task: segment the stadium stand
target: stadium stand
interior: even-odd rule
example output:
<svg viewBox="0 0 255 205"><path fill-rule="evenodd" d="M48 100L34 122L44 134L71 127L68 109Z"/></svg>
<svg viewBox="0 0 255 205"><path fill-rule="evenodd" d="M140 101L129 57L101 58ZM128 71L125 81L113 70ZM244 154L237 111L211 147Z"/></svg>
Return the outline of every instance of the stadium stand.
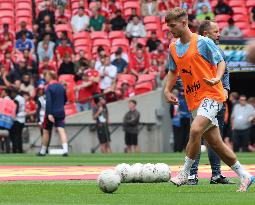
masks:
<svg viewBox="0 0 255 205"><path fill-rule="evenodd" d="M0 57L1 63L7 66L4 72L9 82L2 82L2 86L14 85L17 80L22 80L23 73L29 73L34 79L30 81L37 87L44 82L43 77L43 71L50 69L57 71L63 60L56 55L56 48L61 45L64 38L67 42L67 45L71 48L73 53L70 57L75 67L76 75L60 75L59 80L65 83L68 92L68 102L66 106L66 115L77 113L75 106L75 85L78 80L82 78L85 70L97 68L97 66L104 66L104 62L105 56L109 56L116 53L119 47L127 54L126 62L134 58L137 49L143 49L143 55L149 57L155 53L149 53L146 44L147 40L151 35L152 31L156 31L157 38L164 44L165 54L167 54L167 45L173 40L166 25L163 11L175 6L187 6L195 16L196 10L196 6L193 0L183 1L157 1L158 9L156 16L141 16L141 2L138 0L125 0L108 1L68 0L66 6L56 4L61 1L47 0L0 0L0 40L2 44L0 51ZM219 25L221 31L226 25L231 16L235 22L235 25L241 29L245 38L255 37L255 23L250 21L249 13L255 6L255 0L226 0L225 3L231 7L233 14L222 14L216 15L215 20ZM159 61L153 61L153 66L151 58L149 60L149 66L136 76L130 74L132 62L128 62L128 73L122 74L118 74L117 81L113 83L113 89L119 89L123 82L127 82L135 91L135 95L148 92L156 88L155 77L163 73L157 73L153 75L149 74L149 67L154 66L161 66ZM112 31L110 21L114 17L117 10L120 10L127 24L133 15L139 16L146 30L146 37L137 39L127 38L125 30L118 30ZM86 25L86 29L79 32L73 32L71 24L71 20L74 15L79 15L79 10L83 10L85 15L90 19L89 25ZM49 49L49 41L54 45L54 53L53 60L48 60L47 51ZM42 47L45 51L41 60L39 63L37 49L40 42ZM91 25L103 24L101 31L91 31ZM23 58L26 62L25 71L21 71L19 64ZM217 6L217 0L209 0L213 12ZM95 8L97 8L100 18L96 15L92 22L91 17ZM25 33L27 37L23 39L17 35L20 31ZM24 53L29 51L29 57L25 58ZM139 62L145 59L135 59L135 62ZM32 32L32 40L30 39L29 32ZM64 50L63 57L67 54ZM97 81L94 86L99 86ZM95 94L100 94L100 92L95 92ZM19 40L19 44L15 43ZM93 77L89 80L93 81ZM83 53L80 57L80 52Z"/></svg>

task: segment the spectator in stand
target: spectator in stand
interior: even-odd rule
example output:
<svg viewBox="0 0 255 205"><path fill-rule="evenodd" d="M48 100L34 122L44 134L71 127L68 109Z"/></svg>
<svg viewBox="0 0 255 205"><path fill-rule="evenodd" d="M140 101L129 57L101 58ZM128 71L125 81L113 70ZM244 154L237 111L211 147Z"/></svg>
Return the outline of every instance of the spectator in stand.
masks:
<svg viewBox="0 0 255 205"><path fill-rule="evenodd" d="M135 96L134 86L129 85L128 80L127 82L126 80L122 82L121 85L120 89L116 88L118 89L115 91L118 97L118 99L124 100L125 99L129 98L133 96Z"/></svg>
<svg viewBox="0 0 255 205"><path fill-rule="evenodd" d="M250 22L253 23L255 22L255 6L251 8L250 11Z"/></svg>
<svg viewBox="0 0 255 205"><path fill-rule="evenodd" d="M33 33L29 30L27 28L27 23L24 21L23 20L20 24L20 31L16 32L16 40L20 39L21 38L21 34L25 32L26 34L26 36L27 38L32 40L34 37Z"/></svg>
<svg viewBox="0 0 255 205"><path fill-rule="evenodd" d="M48 59L53 60L54 56L54 54L52 50L50 49L49 48L49 43L45 42L43 42L42 47L42 48L38 46L37 52L39 60L39 62L42 62L45 57L50 58Z"/></svg>
<svg viewBox="0 0 255 205"><path fill-rule="evenodd" d="M124 50L120 47L118 47L115 53L113 53L110 57L112 63L116 58L116 52L121 53L121 58L123 59L128 63L129 62L129 58L127 53L122 51Z"/></svg>
<svg viewBox="0 0 255 205"><path fill-rule="evenodd" d="M214 15L211 11L210 13L209 10L207 6L205 5L203 5L202 8L202 13L201 13L198 15L197 15L196 19L201 21L204 20L214 20Z"/></svg>
<svg viewBox="0 0 255 205"><path fill-rule="evenodd" d="M88 16L86 15L85 15L84 11L84 7L79 7L78 14L72 17L71 22L72 29L74 33L81 32L87 30L89 25L90 20Z"/></svg>
<svg viewBox="0 0 255 205"><path fill-rule="evenodd" d="M22 82L20 86L20 91L28 93L30 97L34 97L35 95L35 89L31 82L31 79L29 74L27 73L23 75L22 78Z"/></svg>
<svg viewBox="0 0 255 205"><path fill-rule="evenodd" d="M18 63L18 64L15 65L15 70L10 71L7 77L8 83L6 84L15 84L16 81L21 82L23 77L23 75L27 74L28 72L28 70L26 64L26 60L23 58L21 58ZM9 86L11 85L6 85Z"/></svg>
<svg viewBox="0 0 255 205"><path fill-rule="evenodd" d="M22 131L24 126L25 120L25 99L19 94L18 89L14 88L12 88L11 91L11 99L13 99L17 106L16 109L16 118L12 127L10 131L10 138L12 142L12 147L13 153L23 153L23 152Z"/></svg>
<svg viewBox="0 0 255 205"><path fill-rule="evenodd" d="M65 7L59 6L58 8L59 14L57 18L56 19L56 24L68 24L69 23L69 19L65 14Z"/></svg>
<svg viewBox="0 0 255 205"><path fill-rule="evenodd" d="M127 24L126 31L126 36L131 39L134 38L141 38L146 37L146 32L145 28L143 24L140 20L138 16L133 16L132 21L131 21Z"/></svg>
<svg viewBox="0 0 255 205"><path fill-rule="evenodd" d="M41 75L45 72L48 71L56 71L55 65L54 67L52 63L50 63L50 60L48 56L46 56L42 59L44 60L39 64L39 69L38 74Z"/></svg>
<svg viewBox="0 0 255 205"><path fill-rule="evenodd" d="M109 0L107 6L107 8L106 8L108 12L108 15L111 19L114 15L115 17L118 10L119 10L119 12L121 7L120 2L116 2L116 0Z"/></svg>
<svg viewBox="0 0 255 205"><path fill-rule="evenodd" d="M127 148L127 152L129 153L133 152L132 151L137 153L141 151L140 150L138 144L138 137L139 131L138 127L140 118L140 115L139 110L138 112L136 108L137 102L134 100L129 100L128 105L129 110L125 115L123 121L123 125L125 133L125 143Z"/></svg>
<svg viewBox="0 0 255 205"><path fill-rule="evenodd" d="M97 132L98 138L100 145L100 149L102 153L110 153L111 151L110 143L111 139L110 140L109 121L109 115L108 110L106 105L106 101L103 97L99 97L96 101L96 107L94 107L93 112L93 119L97 121Z"/></svg>
<svg viewBox="0 0 255 205"><path fill-rule="evenodd" d="M141 8L141 15L144 16L154 16L158 15L158 10L157 1L153 0L143 0L143 2Z"/></svg>
<svg viewBox="0 0 255 205"><path fill-rule="evenodd" d="M43 37L46 33L50 35L50 40L55 43L56 42L58 38L55 31L54 30L54 26L53 28L50 24L46 24L45 27L43 27L40 31L39 36L39 40L40 42L43 38Z"/></svg>
<svg viewBox="0 0 255 205"><path fill-rule="evenodd" d="M183 9L188 10L189 8L189 3L188 5L187 0L181 0L180 2L180 6L179 7Z"/></svg>
<svg viewBox="0 0 255 205"><path fill-rule="evenodd" d="M125 19L122 17L122 13L121 10L117 10L116 12L116 16L110 20L111 28L114 31L120 30L124 30L127 24Z"/></svg>
<svg viewBox="0 0 255 205"><path fill-rule="evenodd" d="M67 41L66 39L62 39L61 43L62 41L61 45L57 46L56 51L57 60L60 61L61 61L66 54L69 54L67 55L71 56L72 59L74 59L73 52L72 48L68 46Z"/></svg>
<svg viewBox="0 0 255 205"><path fill-rule="evenodd" d="M247 103L247 100L245 95L240 95L239 102L239 103L234 106L233 112L231 116L232 123L233 137L233 147L235 152L239 152L241 147L243 152L244 152L248 151L248 147L250 139L250 129L252 124L251 123L254 119L255 114L255 110L253 106Z"/></svg>
<svg viewBox="0 0 255 205"><path fill-rule="evenodd" d="M107 89L111 88L116 79L117 75L117 67L111 64L110 57L106 56L103 65L99 68L99 72L101 77L100 85L100 89L103 91L107 91Z"/></svg>
<svg viewBox="0 0 255 205"><path fill-rule="evenodd" d="M34 75L34 74L38 74L37 71L38 71L37 67L37 63L34 59L32 54L30 53L28 49L26 49L25 51L24 49L23 56L23 57L25 60L28 72Z"/></svg>
<svg viewBox="0 0 255 205"><path fill-rule="evenodd" d="M208 12L211 12L211 6L209 2L207 1L209 0L197 0L193 3L194 7L193 7L196 12L196 15L199 15L203 13L203 6L207 6L208 10Z"/></svg>
<svg viewBox="0 0 255 205"><path fill-rule="evenodd" d="M91 98L93 94L93 83L94 82L90 81L89 77L85 71L83 74L83 75L82 79L77 81L76 88L75 86L76 96L76 103L77 111L80 112L84 111L92 109L91 108Z"/></svg>
<svg viewBox="0 0 255 205"><path fill-rule="evenodd" d="M215 7L214 12L215 16L216 15L224 14L233 15L233 11L231 7L227 4L223 1L225 0L218 0L218 2Z"/></svg>
<svg viewBox="0 0 255 205"><path fill-rule="evenodd" d="M157 34L156 31L152 31L151 33L151 37L149 38L148 39L146 43L146 46L149 52L152 52L156 50L159 44L161 44L161 41L157 38Z"/></svg>
<svg viewBox="0 0 255 205"><path fill-rule="evenodd" d="M16 43L15 47L18 51L22 52L27 49L32 53L34 52L34 45L32 41L32 40L27 38L26 32L22 32L21 37L21 38L16 41Z"/></svg>
<svg viewBox="0 0 255 205"><path fill-rule="evenodd" d="M137 9L135 8L131 8L131 14L128 19L127 21L129 24L130 20L131 22L134 16L138 16Z"/></svg>
<svg viewBox="0 0 255 205"><path fill-rule="evenodd" d="M131 56L130 64L129 69L130 67L130 73L136 76L137 78L139 75L140 74L144 74L148 73L149 65L149 60L146 54L143 50L144 49L137 49L137 51L133 54Z"/></svg>
<svg viewBox="0 0 255 205"><path fill-rule="evenodd" d="M63 59L63 61L60 66L58 72L58 76L62 75L63 74L70 74L75 75L74 65L71 59L71 56L68 54L66 54Z"/></svg>
<svg viewBox="0 0 255 205"><path fill-rule="evenodd" d="M99 15L98 8L99 7L93 7L91 10L92 14L89 22L89 26L91 31L104 31L105 29L105 17L100 14Z"/></svg>
<svg viewBox="0 0 255 205"><path fill-rule="evenodd" d="M36 103L33 99L32 96L31 98L28 92L23 92L23 96L25 100L25 108L26 118L26 122L27 122L31 123L36 121L36 112L37 108Z"/></svg>
<svg viewBox="0 0 255 205"><path fill-rule="evenodd" d="M64 38L67 42L67 46L71 47L74 51L74 46L71 40L69 39L67 31L63 31L60 33L60 37L57 39L56 44L58 46L62 44L62 41Z"/></svg>
<svg viewBox="0 0 255 205"><path fill-rule="evenodd" d="M231 17L228 21L228 26L224 27L221 32L221 36L224 38L241 38L243 35L242 31L236 26L235 27L235 23L233 19Z"/></svg>
<svg viewBox="0 0 255 205"><path fill-rule="evenodd" d="M101 46L99 46L97 50L98 57L95 64L95 69L99 71L100 68L103 64L105 59L106 53L103 47Z"/></svg>
<svg viewBox="0 0 255 205"><path fill-rule="evenodd" d="M39 58L39 63L40 61L41 63L45 56L49 57L50 60L53 60L54 55L55 43L51 41L50 40L50 36L47 32L46 34L44 34L43 40L38 43L37 49L37 53Z"/></svg>
<svg viewBox="0 0 255 205"><path fill-rule="evenodd" d="M9 24L5 23L3 25L3 30L1 34L0 39L2 39L5 34L8 35L11 41L14 42L15 37L12 32L9 31Z"/></svg>
<svg viewBox="0 0 255 205"><path fill-rule="evenodd" d="M55 23L55 15L54 11L52 11L51 7L51 3L50 1L46 1L45 5L45 9L39 12L37 20L37 26L41 27L42 24L43 26L44 22L45 16L49 16L50 20L50 23L52 27Z"/></svg>
<svg viewBox="0 0 255 205"><path fill-rule="evenodd" d="M122 52L121 50L117 50L115 53L115 58L116 56L115 60L112 61L112 65L116 66L117 68L117 73L124 73L126 74L128 70L127 71L128 65L127 61L123 58L122 57Z"/></svg>
<svg viewBox="0 0 255 205"><path fill-rule="evenodd" d="M2 54L6 52L7 51L9 51L11 53L13 50L13 41L11 40L9 35L5 33L4 35L3 33L3 39L0 40L0 54Z"/></svg>
<svg viewBox="0 0 255 205"><path fill-rule="evenodd" d="M56 7L61 7L65 8L68 3L68 0L52 0L53 6Z"/></svg>
<svg viewBox="0 0 255 205"><path fill-rule="evenodd" d="M95 68L95 61L93 60L92 59L89 63L89 68L85 71L87 76L88 76L90 81L93 83L92 86L92 93L93 95L97 95L101 92L99 84L100 80L100 74Z"/></svg>
<svg viewBox="0 0 255 205"><path fill-rule="evenodd" d="M10 71L14 71L15 69L15 64L12 58L11 53L10 51L6 50L4 54L4 59L2 60L1 65L4 66L6 72L9 73Z"/></svg>
<svg viewBox="0 0 255 205"><path fill-rule="evenodd" d="M90 61L89 63L89 61L85 56L85 52L82 50L80 50L76 57L76 60L74 64L75 66L75 70L76 76L78 71L80 75L81 74L80 78L82 76L83 76L84 71L87 69L88 69Z"/></svg>

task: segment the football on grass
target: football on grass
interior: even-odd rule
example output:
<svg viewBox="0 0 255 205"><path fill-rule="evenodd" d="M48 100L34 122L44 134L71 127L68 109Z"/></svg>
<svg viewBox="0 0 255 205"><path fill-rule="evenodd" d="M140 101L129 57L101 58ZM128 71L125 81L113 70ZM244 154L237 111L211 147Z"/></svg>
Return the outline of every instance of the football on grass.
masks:
<svg viewBox="0 0 255 205"><path fill-rule="evenodd" d="M101 172L97 179L97 182L99 187L103 192L108 193L112 193L116 191L121 182L120 176L117 174L115 170L108 169L110 170L105 170Z"/></svg>
<svg viewBox="0 0 255 205"><path fill-rule="evenodd" d="M122 164L118 164L115 168L116 171L119 175L121 179L121 182L124 183L132 182L133 180L133 172L130 165L125 163L120 163Z"/></svg>

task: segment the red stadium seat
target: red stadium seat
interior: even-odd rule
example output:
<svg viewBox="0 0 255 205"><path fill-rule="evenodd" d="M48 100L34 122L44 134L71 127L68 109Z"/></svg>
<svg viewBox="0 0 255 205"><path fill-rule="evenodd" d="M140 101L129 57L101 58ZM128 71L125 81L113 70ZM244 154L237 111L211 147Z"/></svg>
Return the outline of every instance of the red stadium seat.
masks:
<svg viewBox="0 0 255 205"><path fill-rule="evenodd" d="M246 14L247 13L247 9L244 7L234 7L232 8L235 15L236 14Z"/></svg>
<svg viewBox="0 0 255 205"><path fill-rule="evenodd" d="M10 10L1 10L0 8L0 17L9 17L14 18L14 12Z"/></svg>
<svg viewBox="0 0 255 205"><path fill-rule="evenodd" d="M219 22L218 25L220 30L221 30L225 27L229 25L228 24L227 22Z"/></svg>
<svg viewBox="0 0 255 205"><path fill-rule="evenodd" d="M246 5L248 7L254 7L255 5L255 1L253 0L247 0Z"/></svg>
<svg viewBox="0 0 255 205"><path fill-rule="evenodd" d="M83 31L85 32L78 32L73 34L73 38L74 40L81 39L90 39L90 34L91 33L87 32Z"/></svg>
<svg viewBox="0 0 255 205"><path fill-rule="evenodd" d="M75 53L79 53L80 50L81 52L81 50L85 52L86 53L91 53L91 47L82 45L81 46L79 45L80 46L75 46Z"/></svg>
<svg viewBox="0 0 255 205"><path fill-rule="evenodd" d="M118 38L125 38L125 34L124 31L112 31L108 34L110 35L108 36L110 40Z"/></svg>
<svg viewBox="0 0 255 205"><path fill-rule="evenodd" d="M249 29L250 28L250 24L247 22L235 22L235 26L239 27L241 30L245 29Z"/></svg>
<svg viewBox="0 0 255 205"><path fill-rule="evenodd" d="M249 17L245 14L237 14L232 17L235 22L249 22Z"/></svg>
<svg viewBox="0 0 255 205"><path fill-rule="evenodd" d="M74 44L75 48L77 46L84 46L91 47L92 45L92 43L90 39L78 39L74 40Z"/></svg>
<svg viewBox="0 0 255 205"><path fill-rule="evenodd" d="M135 87L135 95L137 95L149 92L153 90L153 86L152 83L148 82L144 82L140 84L137 84Z"/></svg>
<svg viewBox="0 0 255 205"><path fill-rule="evenodd" d="M93 46L103 46L110 47L111 45L110 41L107 39L95 39L93 42Z"/></svg>
<svg viewBox="0 0 255 205"><path fill-rule="evenodd" d="M32 12L31 14L30 10L19 10L15 12L16 14L16 18L19 17L27 17L31 18Z"/></svg>
<svg viewBox="0 0 255 205"><path fill-rule="evenodd" d="M140 2L136 1L138 2L132 1L128 1L124 2L123 8L125 9L132 8L140 8Z"/></svg>
<svg viewBox="0 0 255 205"><path fill-rule="evenodd" d="M125 38L122 38L118 39L114 39L112 42L112 46L124 46L129 47L129 41Z"/></svg>
<svg viewBox="0 0 255 205"><path fill-rule="evenodd" d="M10 1L8 2L0 2L0 9L9 9L7 10L12 9L13 11L14 7L14 3Z"/></svg>
<svg viewBox="0 0 255 205"><path fill-rule="evenodd" d="M158 16L145 16L143 20L144 24L152 23L159 24L160 24L160 17Z"/></svg>
<svg viewBox="0 0 255 205"><path fill-rule="evenodd" d="M55 32L56 32L58 37L60 37L61 32L66 31L67 31L68 36L71 40L72 38L72 30L70 25L68 24L58 24L56 25L55 26Z"/></svg>
<svg viewBox="0 0 255 205"><path fill-rule="evenodd" d="M15 4L15 9L17 10L31 8L32 7L32 3L26 2L20 2Z"/></svg>
<svg viewBox="0 0 255 205"><path fill-rule="evenodd" d="M153 74L140 74L138 77L137 85L138 84L144 82L148 82L152 83L152 84L154 88L156 84L155 79L155 75Z"/></svg>
<svg viewBox="0 0 255 205"><path fill-rule="evenodd" d="M255 30L247 29L243 29L242 32L244 37L250 38L250 37L254 38L255 36Z"/></svg>
<svg viewBox="0 0 255 205"><path fill-rule="evenodd" d="M218 22L227 22L230 17L231 19L231 16L226 14L219 14L221 15L216 15L215 17L215 21Z"/></svg>
<svg viewBox="0 0 255 205"><path fill-rule="evenodd" d="M145 24L146 31L156 30L155 31L162 29L160 27L160 24L154 23L147 23L149 24Z"/></svg>
<svg viewBox="0 0 255 205"><path fill-rule="evenodd" d="M145 46L147 41L147 39L145 38L137 38L137 43L139 43Z"/></svg>
<svg viewBox="0 0 255 205"><path fill-rule="evenodd" d="M76 104L74 103L69 103L71 104L66 104L65 107L65 115L67 116L72 115L77 113Z"/></svg>
<svg viewBox="0 0 255 205"><path fill-rule="evenodd" d="M96 32L91 32L90 36L92 40L97 39L107 39L108 37L108 36L107 32L101 31L94 31Z"/></svg>
<svg viewBox="0 0 255 205"><path fill-rule="evenodd" d="M254 29L255 29L255 23L254 21L251 25L251 28Z"/></svg>
<svg viewBox="0 0 255 205"><path fill-rule="evenodd" d="M231 7L242 7L240 6L244 7L246 5L242 3L246 3L243 1L243 2L239 0L232 0L228 2L228 5Z"/></svg>

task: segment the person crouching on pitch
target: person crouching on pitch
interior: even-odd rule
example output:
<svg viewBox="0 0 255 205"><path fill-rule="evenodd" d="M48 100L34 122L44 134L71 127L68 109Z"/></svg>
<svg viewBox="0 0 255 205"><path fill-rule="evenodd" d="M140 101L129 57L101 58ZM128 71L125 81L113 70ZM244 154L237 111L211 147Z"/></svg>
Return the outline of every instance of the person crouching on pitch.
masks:
<svg viewBox="0 0 255 205"><path fill-rule="evenodd" d="M53 128L53 124L56 127L58 132L61 139L63 150L63 156L68 156L68 149L67 138L66 133L64 128L65 122L64 123L65 117L65 113L64 106L67 100L66 93L64 86L58 82L57 81L57 74L53 71L47 71L45 74L45 79L48 84L47 88L46 89L46 110L43 125L43 129L42 146L40 152L36 155L40 156L44 156L46 155L46 151L49 139L49 134Z"/></svg>

